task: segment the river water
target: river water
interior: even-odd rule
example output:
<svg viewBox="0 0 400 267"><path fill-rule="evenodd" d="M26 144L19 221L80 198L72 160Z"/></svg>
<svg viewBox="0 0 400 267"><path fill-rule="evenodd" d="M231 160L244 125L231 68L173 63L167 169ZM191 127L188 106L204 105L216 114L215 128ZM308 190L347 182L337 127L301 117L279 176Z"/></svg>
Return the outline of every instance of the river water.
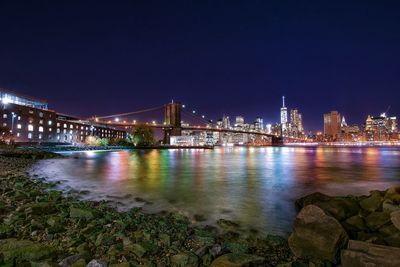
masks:
<svg viewBox="0 0 400 267"><path fill-rule="evenodd" d="M147 150L128 150L109 152L76 152L67 154L69 158L45 160L40 162L32 168L31 173L52 181L63 181L57 186L64 191L83 191L82 198L94 200L108 200L123 211L137 205L149 212L165 210L180 212L192 218L204 217L203 224L213 224L218 219L223 218L239 222L243 228L257 230L262 232L285 235L290 231L295 215L294 201L301 196L317 191L333 195L366 194L373 189L383 189L400 184L400 149L386 148L333 148L311 147L274 147L252 148L235 147L231 148L217 148L213 150L193 149Z"/></svg>

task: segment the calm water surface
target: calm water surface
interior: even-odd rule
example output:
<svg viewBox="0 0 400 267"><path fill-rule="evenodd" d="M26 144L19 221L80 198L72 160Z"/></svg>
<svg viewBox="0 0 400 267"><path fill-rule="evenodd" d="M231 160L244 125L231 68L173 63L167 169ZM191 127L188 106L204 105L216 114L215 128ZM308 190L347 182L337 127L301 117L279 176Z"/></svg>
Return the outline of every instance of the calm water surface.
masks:
<svg viewBox="0 0 400 267"><path fill-rule="evenodd" d="M107 199L111 201L121 209L127 209L134 206L140 206L151 212L166 210L178 211L193 218L196 213L202 215L207 219L206 223L213 223L220 218L230 219L240 222L243 227L250 229L256 229L264 233L285 234L290 230L295 215L294 202L297 198L316 191L334 195L365 194L372 189L384 189L400 182L400 150L387 148L310 148L296 147L238 148L219 148L212 150L142 150L107 152L80 152L72 153L70 158L41 161L32 169L32 173L53 181L63 181L59 186L62 190L89 191L83 198L95 200ZM144 199L150 203L145 203L136 197Z"/></svg>

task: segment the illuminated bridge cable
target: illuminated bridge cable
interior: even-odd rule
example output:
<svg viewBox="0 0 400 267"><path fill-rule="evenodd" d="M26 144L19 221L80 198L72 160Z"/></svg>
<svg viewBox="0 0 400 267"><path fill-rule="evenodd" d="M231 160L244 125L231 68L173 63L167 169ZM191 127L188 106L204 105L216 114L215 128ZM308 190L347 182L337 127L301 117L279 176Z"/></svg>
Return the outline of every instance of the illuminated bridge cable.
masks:
<svg viewBox="0 0 400 267"><path fill-rule="evenodd" d="M137 111L124 113L119 114L115 114L106 116L96 116L96 118L101 119L113 118L117 117L121 117L131 115L143 113L156 110L163 108L165 107L163 106L157 106L159 107L150 108Z"/></svg>
<svg viewBox="0 0 400 267"><path fill-rule="evenodd" d="M197 120L197 122L200 122L206 124L209 122L205 119L195 115L189 112L182 110L182 114L187 116L191 116L190 117Z"/></svg>

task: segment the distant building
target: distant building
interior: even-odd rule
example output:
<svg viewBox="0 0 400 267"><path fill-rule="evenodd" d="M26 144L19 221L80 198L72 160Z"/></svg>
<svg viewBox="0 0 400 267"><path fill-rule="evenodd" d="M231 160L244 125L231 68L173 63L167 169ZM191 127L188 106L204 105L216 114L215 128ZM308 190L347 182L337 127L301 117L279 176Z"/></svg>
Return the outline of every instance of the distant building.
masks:
<svg viewBox="0 0 400 267"><path fill-rule="evenodd" d="M384 112L378 116L374 116L368 115L365 125L365 139L368 141L381 141L394 140L398 140L398 122L397 117L388 117Z"/></svg>
<svg viewBox="0 0 400 267"><path fill-rule="evenodd" d="M288 123L288 116L287 109L285 105L285 98L283 95L282 100L282 106L280 110L280 121L282 130L282 135L285 136L286 136Z"/></svg>
<svg viewBox="0 0 400 267"><path fill-rule="evenodd" d="M4 89L0 89L0 114L1 126L8 129L12 133L14 141L18 143L81 143L85 141L87 136L96 136L101 138L116 139L126 139L127 133L123 130L96 124L86 121L82 121L77 118L61 114L49 109L46 101L27 96L21 95Z"/></svg>
<svg viewBox="0 0 400 267"><path fill-rule="evenodd" d="M289 136L292 137L297 138L302 137L304 136L304 132L302 120L302 116L299 112L297 108L290 110L290 122L289 127L290 125Z"/></svg>
<svg viewBox="0 0 400 267"><path fill-rule="evenodd" d="M230 129L231 128L229 116L225 116L225 114L222 119L222 127L226 129Z"/></svg>
<svg viewBox="0 0 400 267"><path fill-rule="evenodd" d="M349 142L353 142L360 141L361 135L360 129L358 125L354 124L352 125L348 125L346 121L344 116L343 115L341 122L341 131L340 140L342 141Z"/></svg>
<svg viewBox="0 0 400 267"><path fill-rule="evenodd" d="M236 116L235 121L235 128L243 128L244 124L244 117L242 116Z"/></svg>
<svg viewBox="0 0 400 267"><path fill-rule="evenodd" d="M254 125L255 130L258 131L264 130L264 126L263 119L261 117L257 117L255 122Z"/></svg>
<svg viewBox="0 0 400 267"><path fill-rule="evenodd" d="M338 139L339 135L341 132L341 116L339 112L337 111L332 111L324 114L324 136L330 141L334 141Z"/></svg>

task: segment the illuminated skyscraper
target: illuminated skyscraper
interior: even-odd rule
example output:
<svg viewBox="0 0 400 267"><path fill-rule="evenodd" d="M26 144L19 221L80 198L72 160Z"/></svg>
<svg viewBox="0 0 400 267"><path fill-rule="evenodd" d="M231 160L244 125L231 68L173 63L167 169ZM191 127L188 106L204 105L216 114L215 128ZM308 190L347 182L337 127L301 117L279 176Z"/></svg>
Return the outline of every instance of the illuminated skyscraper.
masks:
<svg viewBox="0 0 400 267"><path fill-rule="evenodd" d="M324 135L333 140L336 140L341 131L341 116L339 112L337 111L332 111L324 114Z"/></svg>
<svg viewBox="0 0 400 267"><path fill-rule="evenodd" d="M282 98L283 104L280 110L281 124L282 130L282 134L285 135L286 135L285 133L287 130L288 117L287 108L285 106L285 97L283 96Z"/></svg>

